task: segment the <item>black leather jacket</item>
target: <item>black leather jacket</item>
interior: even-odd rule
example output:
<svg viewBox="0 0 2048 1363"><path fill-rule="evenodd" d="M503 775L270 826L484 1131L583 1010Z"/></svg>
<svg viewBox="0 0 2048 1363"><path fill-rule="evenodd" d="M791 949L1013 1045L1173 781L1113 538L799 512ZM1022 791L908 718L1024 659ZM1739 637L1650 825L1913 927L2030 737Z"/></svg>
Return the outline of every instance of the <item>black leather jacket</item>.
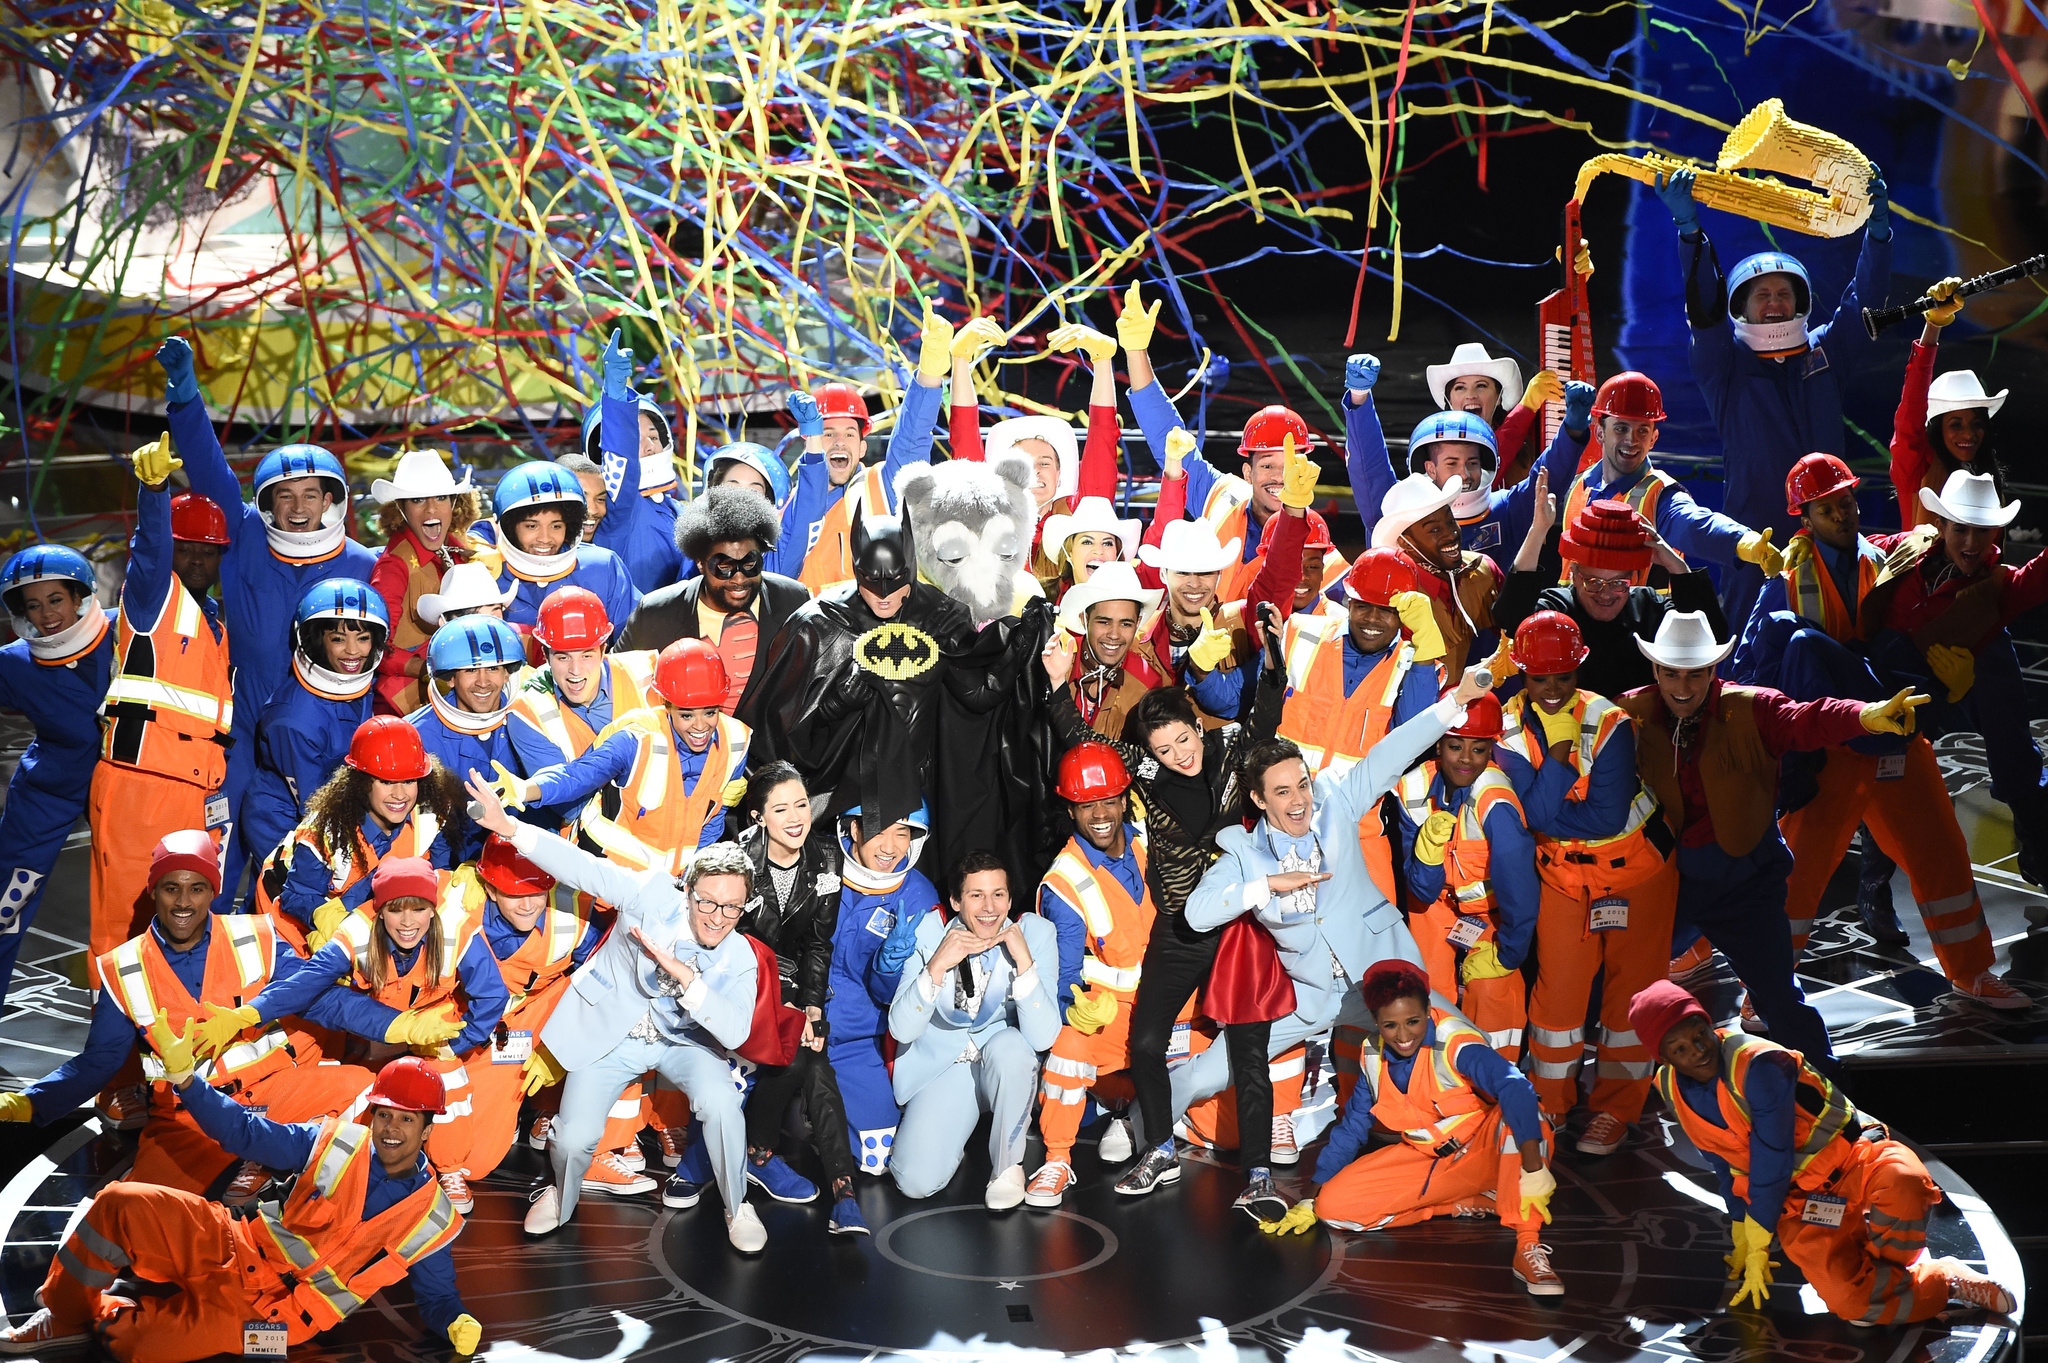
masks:
<svg viewBox="0 0 2048 1363"><path fill-rule="evenodd" d="M768 837L758 823L744 830L736 840L753 865L753 895L737 928L775 949L783 981L785 1001L804 1008L824 1007L840 896L839 890L840 848L830 828L816 829L804 847L789 902L779 902L768 864Z"/></svg>

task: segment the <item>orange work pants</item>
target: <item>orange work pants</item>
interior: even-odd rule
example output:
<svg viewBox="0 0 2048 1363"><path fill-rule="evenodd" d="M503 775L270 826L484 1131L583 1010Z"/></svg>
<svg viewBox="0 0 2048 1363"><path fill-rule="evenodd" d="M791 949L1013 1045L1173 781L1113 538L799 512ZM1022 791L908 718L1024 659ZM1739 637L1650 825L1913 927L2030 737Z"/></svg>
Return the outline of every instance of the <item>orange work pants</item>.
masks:
<svg viewBox="0 0 2048 1363"><path fill-rule="evenodd" d="M1518 1060L1527 1022L1526 983L1518 968L1502 977L1460 983L1461 953L1448 937L1461 924L1458 914L1440 899L1410 920L1432 989L1446 999L1455 999L1469 1020L1487 1034L1490 1046L1511 1062ZM1491 918L1477 942L1498 942Z"/></svg>
<svg viewBox="0 0 2048 1363"><path fill-rule="evenodd" d="M150 1119L140 1133L135 1161L125 1179L203 1194L236 1159L201 1130L185 1108L170 1100L167 1085L153 1085ZM374 1082L374 1075L362 1066L312 1063L281 1068L244 1087L233 1096L240 1105L261 1111L270 1120L288 1123L315 1121L330 1115L353 1117Z"/></svg>
<svg viewBox="0 0 2048 1363"><path fill-rule="evenodd" d="M1369 1231L1417 1224L1449 1211L1453 1204L1479 1199L1491 1190L1501 1222L1515 1229L1518 1244L1535 1243L1542 1223L1539 1216L1521 1217L1519 1196L1521 1165L1519 1150L1497 1107L1486 1108L1459 1153L1443 1158L1408 1141L1375 1149L1353 1161L1322 1186L1315 1199L1316 1214L1322 1221L1346 1223Z"/></svg>
<svg viewBox="0 0 2048 1363"><path fill-rule="evenodd" d="M1993 943L1978 896L1969 851L1929 741L1916 736L1907 746L1901 775L1879 780L1880 758L1844 748L1828 749L1814 800L1779 821L1794 859L1785 900L1795 952L1804 949L1825 887L1846 852L1858 824L1866 824L1882 850L1904 868L1939 964L1950 981L1968 984L1993 966Z"/></svg>
<svg viewBox="0 0 2048 1363"><path fill-rule="evenodd" d="M148 868L156 844L169 832L204 828L206 791L196 785L102 760L95 767L89 791L88 820L94 834L90 853L88 986L98 988L97 960L141 932L154 910L148 894Z"/></svg>
<svg viewBox="0 0 2048 1363"><path fill-rule="evenodd" d="M1803 1220L1810 1190L1793 1189L1776 1227L1782 1249L1834 1315L1867 1325L1887 1325L1928 1319L1945 1308L1949 1293L1947 1280L1923 1258L1928 1210L1943 1196L1918 1157L1901 1143L1887 1140L1855 1142L1850 1160L1823 1191L1847 1199L1840 1227L1817 1225Z"/></svg>
<svg viewBox="0 0 2048 1363"><path fill-rule="evenodd" d="M434 1117L426 1148L430 1160L440 1169L463 1168L473 1141L474 1127L474 1087L470 1073L489 1067L489 1047L478 1047L462 1057L450 1054L425 1057L428 1065L443 1077L446 1111Z"/></svg>
<svg viewBox="0 0 2048 1363"><path fill-rule="evenodd" d="M1089 1093L1093 1090L1101 1105L1126 1106L1136 1095L1129 1078L1129 1038L1134 994L1118 994L1119 1005L1115 1018L1098 1032L1086 1035L1070 1025L1063 1026L1044 1063L1039 1127L1049 1161L1069 1162Z"/></svg>
<svg viewBox="0 0 2048 1363"><path fill-rule="evenodd" d="M1585 1042L1584 1029L1594 978L1604 972L1591 1109L1633 1124L1641 1115L1656 1060L1629 1026L1629 1004L1636 993L1667 975L1679 880L1676 859L1659 861L1649 877L1619 886L1592 881L1582 863L1567 863L1558 843L1539 843L1540 908L1536 932L1537 977L1529 1004L1532 1079L1544 1111L1555 1118L1568 1114L1576 1103ZM1591 929L1592 902L1604 898L1625 898L1628 905L1627 927L1597 931Z"/></svg>

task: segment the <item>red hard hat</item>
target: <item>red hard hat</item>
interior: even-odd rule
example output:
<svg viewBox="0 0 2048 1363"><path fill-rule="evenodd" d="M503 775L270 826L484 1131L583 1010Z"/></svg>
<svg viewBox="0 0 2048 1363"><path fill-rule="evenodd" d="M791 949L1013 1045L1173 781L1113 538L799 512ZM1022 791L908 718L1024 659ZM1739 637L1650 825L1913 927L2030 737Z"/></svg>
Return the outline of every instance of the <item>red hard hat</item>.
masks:
<svg viewBox="0 0 2048 1363"><path fill-rule="evenodd" d="M1303 546L1304 550L1314 550L1319 549L1327 552L1335 547L1326 519L1312 509L1304 512L1306 524L1305 537Z"/></svg>
<svg viewBox="0 0 2048 1363"><path fill-rule="evenodd" d="M1465 720L1446 732L1451 735L1473 738L1498 739L1503 731L1503 712L1501 702L1493 692L1487 691L1467 705Z"/></svg>
<svg viewBox="0 0 2048 1363"><path fill-rule="evenodd" d="M1099 742L1085 741L1068 750L1062 757L1058 769L1057 792L1063 799L1076 803L1105 799L1122 794L1130 786L1130 777L1121 757L1113 747Z"/></svg>
<svg viewBox="0 0 2048 1363"><path fill-rule="evenodd" d="M1840 458L1832 454L1816 452L1801 457L1789 470L1786 481L1787 511L1789 515L1798 515L1805 504L1860 485L1860 480Z"/></svg>
<svg viewBox="0 0 2048 1363"><path fill-rule="evenodd" d="M601 598L587 589L575 586L563 586L548 594L540 605L532 635L551 651L564 651L602 648L613 631Z"/></svg>
<svg viewBox="0 0 2048 1363"><path fill-rule="evenodd" d="M423 780L430 772L430 762L419 732L404 719L394 715L373 716L360 724L353 734L345 761L348 766L382 781Z"/></svg>
<svg viewBox="0 0 2048 1363"><path fill-rule="evenodd" d="M1296 451L1306 455L1310 444L1310 431L1304 419L1291 409L1281 405L1269 405L1255 413L1246 421L1238 451L1247 457L1262 453L1284 450L1285 438L1291 434Z"/></svg>
<svg viewBox="0 0 2048 1363"><path fill-rule="evenodd" d="M173 540L226 546L231 543L227 518L219 505L207 497L197 493L180 492L171 499L171 531Z"/></svg>
<svg viewBox="0 0 2048 1363"><path fill-rule="evenodd" d="M440 893L439 876L429 860L423 857L384 858L372 873L372 900L379 906L397 899L414 898L436 901Z"/></svg>
<svg viewBox="0 0 2048 1363"><path fill-rule="evenodd" d="M477 864L477 874L486 886L502 895L513 896L527 896L544 893L553 889L556 879L519 853L509 840L494 833L487 838Z"/></svg>
<svg viewBox="0 0 2048 1363"><path fill-rule="evenodd" d="M840 417L852 418L858 422L863 436L867 434L871 422L866 404L860 392L848 384L833 382L822 385L811 394L818 405L821 419Z"/></svg>
<svg viewBox="0 0 2048 1363"><path fill-rule="evenodd" d="M152 888L164 876L175 870L195 871L211 884L216 894L220 891L222 880L218 850L211 835L202 829L187 829L168 833L156 844L151 857L147 881Z"/></svg>
<svg viewBox="0 0 2048 1363"><path fill-rule="evenodd" d="M1567 614L1544 609L1526 617L1515 631L1511 656L1516 665L1526 673L1539 676L1555 675L1575 671L1589 655L1578 625Z"/></svg>
<svg viewBox="0 0 2048 1363"><path fill-rule="evenodd" d="M726 699L728 682L725 666L715 647L701 638L683 638L675 641L662 650L657 660L652 688L670 704L686 709L722 706Z"/></svg>
<svg viewBox="0 0 2048 1363"><path fill-rule="evenodd" d="M1395 594L1417 590L1417 582L1413 565L1401 551L1391 548L1375 548L1361 552L1344 577L1345 595L1351 600L1382 607L1389 607Z"/></svg>
<svg viewBox="0 0 2048 1363"><path fill-rule="evenodd" d="M1591 413L1594 417L1611 416L1632 420L1663 421L1666 417L1658 385L1646 375L1635 371L1624 371L1609 378L1598 389Z"/></svg>
<svg viewBox="0 0 2048 1363"><path fill-rule="evenodd" d="M445 1089L442 1077L426 1060L414 1055L402 1055L388 1062L381 1068L365 1101L367 1105L440 1115L446 1111Z"/></svg>

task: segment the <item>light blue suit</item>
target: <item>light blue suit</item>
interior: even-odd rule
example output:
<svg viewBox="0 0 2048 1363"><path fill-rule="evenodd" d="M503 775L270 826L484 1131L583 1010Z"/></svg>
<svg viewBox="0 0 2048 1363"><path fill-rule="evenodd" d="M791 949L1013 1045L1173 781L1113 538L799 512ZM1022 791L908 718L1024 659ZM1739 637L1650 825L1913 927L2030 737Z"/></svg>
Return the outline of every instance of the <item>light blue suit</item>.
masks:
<svg viewBox="0 0 2048 1363"><path fill-rule="evenodd" d="M904 1109L889 1166L900 1190L913 1199L933 1196L952 1180L982 1110L993 1113L990 1150L993 1173L1021 1164L1037 1092L1039 1054L1051 1048L1064 1020L1051 992L1059 966L1057 935L1052 923L1032 913L1018 919L1033 966L1019 977L1006 949L998 946L968 959L985 983L973 1015L955 1005L954 971L934 990L925 969L950 926L951 917L925 916L889 1012L889 1030L901 1046L893 1070L893 1092Z"/></svg>
<svg viewBox="0 0 2048 1363"><path fill-rule="evenodd" d="M756 954L741 933L731 932L712 948L700 947L692 931L685 896L665 870L635 873L584 852L555 834L523 825L516 841L522 853L564 885L613 905L617 925L577 971L539 1038L568 1073L550 1153L561 1201L560 1220L569 1220L608 1115L626 1087L649 1070L657 1071L687 1095L729 1213L739 1207L746 1191L743 1102L729 1053L750 1036L756 995ZM696 971L698 977L680 997L661 991L659 968L628 932L634 927ZM651 1041L627 1035L644 1018L650 1018L660 1040Z"/></svg>

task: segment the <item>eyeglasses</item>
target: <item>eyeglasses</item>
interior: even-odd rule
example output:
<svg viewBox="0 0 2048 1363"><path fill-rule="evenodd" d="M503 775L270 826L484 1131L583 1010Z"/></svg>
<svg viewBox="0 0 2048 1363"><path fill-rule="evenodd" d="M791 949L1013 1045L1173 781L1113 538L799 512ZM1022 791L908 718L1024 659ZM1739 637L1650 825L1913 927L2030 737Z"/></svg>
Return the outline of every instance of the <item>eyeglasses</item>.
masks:
<svg viewBox="0 0 2048 1363"><path fill-rule="evenodd" d="M759 577L763 568L763 556L757 552L736 560L721 554L712 554L706 562L706 575L722 582L737 577Z"/></svg>
<svg viewBox="0 0 2048 1363"><path fill-rule="evenodd" d="M746 907L745 903L727 903L708 899L692 893L691 899L694 906L705 911L713 913L720 917L736 921L743 916Z"/></svg>
<svg viewBox="0 0 2048 1363"><path fill-rule="evenodd" d="M1628 576L1610 577L1595 576L1581 571L1576 574L1576 584L1589 593L1599 595L1607 595L1625 592L1634 585L1633 578Z"/></svg>

